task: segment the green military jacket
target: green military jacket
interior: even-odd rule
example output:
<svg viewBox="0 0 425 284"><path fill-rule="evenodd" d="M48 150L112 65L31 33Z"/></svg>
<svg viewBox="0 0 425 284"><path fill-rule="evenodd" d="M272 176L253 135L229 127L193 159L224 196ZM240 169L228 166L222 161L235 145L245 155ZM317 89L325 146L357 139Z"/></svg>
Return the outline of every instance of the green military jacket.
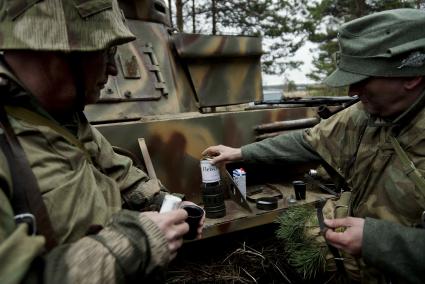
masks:
<svg viewBox="0 0 425 284"><path fill-rule="evenodd" d="M379 226L384 226L374 219L381 219L409 227L420 225L420 217L425 208L425 194L407 175L389 140L394 124L370 117L363 109L360 102L326 120L302 133L283 135L267 140L242 147L242 154L245 161L263 161L272 160L276 163L288 160L294 163L312 161L324 161L345 179L353 193L351 201L351 215L357 217L366 218L364 242L378 240L366 234L379 234ZM404 121L402 126L398 132L397 139L410 158L421 173L425 174L425 110L422 109L408 121ZM371 259L383 261L381 257L374 255L382 252L376 251L363 253ZM363 249L383 248L382 245L363 244ZM392 234L388 234L381 237L380 242L384 242ZM402 271L388 270L394 274L405 275ZM398 237L401 243L412 238L403 239L403 233ZM421 267L425 267L425 261L413 264ZM422 249L420 252L410 251L414 254L422 253ZM405 117L409 110L399 118ZM392 239L387 243L395 243ZM411 260L403 258L407 263ZM377 265L381 270L383 265ZM369 224L374 221L374 226ZM397 118L395 122L402 120ZM386 262L392 262L387 258ZM425 236L425 232L420 232Z"/></svg>
<svg viewBox="0 0 425 284"><path fill-rule="evenodd" d="M368 217L387 220L396 223L408 226L415 226L420 224L421 215L425 208L425 192L416 186L412 179L407 176L404 168L389 139L392 134L393 124L377 119L369 119L369 115L362 109L362 104L358 104L340 113L332 119L325 120L317 126L305 132L305 138L326 163L327 163L343 177L353 192L351 207L352 215L358 217ZM425 109L417 114L414 118L403 127L396 138L420 172L425 174Z"/></svg>
<svg viewBox="0 0 425 284"><path fill-rule="evenodd" d="M24 119L9 115L11 125L24 150L37 181L59 245L47 254L43 253L44 236L28 236L25 224L15 225L14 213L8 196L13 195L12 182L7 161L4 154L0 151L0 252L0 283L20 283L29 277L36 258L42 256L45 261L43 277L45 283L120 283L132 279L142 279L146 275L163 267L168 263L169 253L165 237L155 223L141 213L122 209L123 198L144 208L162 200L161 184L156 180L152 180L141 170L133 166L129 158L116 154L106 139L87 122L83 113L76 113L72 121L76 131L74 136L84 145L85 151L66 140L62 134L45 125L40 125ZM3 67L0 71L3 75L1 97L11 96L3 86L16 84L3 76L12 77ZM87 231L92 224L104 227L98 234L86 236ZM46 113L40 113L53 121Z"/></svg>

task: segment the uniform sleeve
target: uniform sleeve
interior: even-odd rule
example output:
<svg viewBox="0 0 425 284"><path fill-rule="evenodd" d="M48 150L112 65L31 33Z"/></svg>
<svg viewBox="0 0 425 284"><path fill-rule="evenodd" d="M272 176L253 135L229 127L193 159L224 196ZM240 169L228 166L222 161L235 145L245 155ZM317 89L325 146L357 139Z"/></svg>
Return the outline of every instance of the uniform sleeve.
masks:
<svg viewBox="0 0 425 284"><path fill-rule="evenodd" d="M74 243L57 247L46 256L44 277L45 283L125 283L132 280L141 280L153 272L163 271L169 260L169 253L166 240L158 227L148 218L142 214L135 212L123 210L113 216L111 223L97 234L85 237Z"/></svg>
<svg viewBox="0 0 425 284"><path fill-rule="evenodd" d="M281 164L311 162L325 162L336 169L341 168L352 155L347 149L351 150L356 148L356 144L360 135L359 129L367 122L367 117L359 104L356 104L323 121L309 129L290 132L258 142L246 145L241 148L243 159L248 162L277 164Z"/></svg>
<svg viewBox="0 0 425 284"><path fill-rule="evenodd" d="M134 166L132 160L125 156L115 153L111 145L101 133L96 128L92 127L93 134L95 142L98 146L97 156L95 159L98 165L107 176L115 180L118 185L123 197L124 207L133 210L158 210L162 202L164 196L167 192L166 188L161 184L159 180L150 178L140 169Z"/></svg>
<svg viewBox="0 0 425 284"><path fill-rule="evenodd" d="M401 279L403 283L424 283L425 279L425 260L424 256L425 248L425 229L421 229L404 226L386 221L369 218L366 218L364 229L362 252L363 257L366 264L373 266L379 269L387 275Z"/></svg>
<svg viewBox="0 0 425 284"><path fill-rule="evenodd" d="M300 130L281 135L258 142L246 145L241 148L242 154L244 161L255 163L278 164L284 164L310 162L320 162L321 158L304 138L303 130Z"/></svg>
<svg viewBox="0 0 425 284"><path fill-rule="evenodd" d="M363 129L367 123L367 116L359 104L356 104L338 113L327 119L322 121L311 129L307 129L304 133L304 140L309 144L311 149L317 153L322 159L342 176L344 176L348 162L352 157L357 147L358 142L361 136L361 129Z"/></svg>
<svg viewBox="0 0 425 284"><path fill-rule="evenodd" d="M162 272L169 261L170 255L166 238L156 224L142 213L134 211L122 210L112 215L111 219L99 233L95 235L86 236L72 243L60 244L47 254L44 250L45 239L41 236L28 236L26 223L16 226L12 207L9 200L11 184L11 179L6 159L0 150L0 283L113 283L123 283L133 279L144 279L153 272ZM133 168L130 160L118 157L118 161L100 170L112 175L122 189L134 187L151 182L143 172ZM156 187L159 192L160 184L156 183ZM106 150L112 150L109 144ZM161 273L153 273L157 275Z"/></svg>
<svg viewBox="0 0 425 284"><path fill-rule="evenodd" d="M0 190L0 197L2 206L0 220L1 224L0 231L1 236L0 251L0 283L21 283L31 278L31 283L35 282L52 283L124 283L132 279L145 279L147 275L164 271L169 259L169 253L166 240L158 227L148 218L141 213L124 210L114 215L109 225L95 235L85 237L73 243L57 246L50 252L43 255L44 262L42 267L36 260L40 260L44 250L44 236L28 236L25 223L15 227L13 217L9 209L6 215L3 208L10 206Z"/></svg>

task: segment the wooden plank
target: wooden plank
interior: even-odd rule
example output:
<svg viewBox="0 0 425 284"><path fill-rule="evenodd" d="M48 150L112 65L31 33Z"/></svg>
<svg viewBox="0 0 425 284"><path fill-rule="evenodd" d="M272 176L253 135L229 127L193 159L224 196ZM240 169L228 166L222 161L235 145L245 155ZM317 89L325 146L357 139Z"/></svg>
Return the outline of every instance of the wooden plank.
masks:
<svg viewBox="0 0 425 284"><path fill-rule="evenodd" d="M144 138L138 138L138 141L139 145L142 155L147 171L148 175L151 179L156 179L157 177L151 160L147 147L146 143Z"/></svg>

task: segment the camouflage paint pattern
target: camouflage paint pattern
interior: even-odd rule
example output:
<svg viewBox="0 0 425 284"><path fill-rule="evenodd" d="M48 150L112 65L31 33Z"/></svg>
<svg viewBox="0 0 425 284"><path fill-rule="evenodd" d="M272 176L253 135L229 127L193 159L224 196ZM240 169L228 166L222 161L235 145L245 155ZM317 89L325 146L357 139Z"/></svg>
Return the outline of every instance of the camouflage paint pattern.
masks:
<svg viewBox="0 0 425 284"><path fill-rule="evenodd" d="M129 27L137 37L137 41L118 47L117 58L119 73L117 77L111 78L101 94L100 103L87 106L86 111L89 120L96 123L110 121L141 120L144 116L167 114L176 114L188 112L198 112L197 102L190 81L185 74L183 67L174 56L172 50L168 48L171 43L171 38L165 26L157 23L128 20ZM127 72L128 66L133 64L129 60L135 62L141 78L124 78L123 69Z"/></svg>
<svg viewBox="0 0 425 284"><path fill-rule="evenodd" d="M171 27L169 17L169 11L164 2L162 1L151 1L129 0L120 0L119 4L125 15L129 19L135 19L145 21L161 23L166 26Z"/></svg>
<svg viewBox="0 0 425 284"><path fill-rule="evenodd" d="M119 47L116 58L120 73L115 78L111 78L102 93L99 103L93 106L87 106L86 113L92 123L128 120L138 120L148 115L175 114L190 112L199 112L199 108L210 106L219 106L258 101L262 99L260 58L261 52L261 42L260 38L219 36L207 38L199 35L170 36L165 26L157 23L128 20L129 27L137 37L135 41ZM202 58L193 59L190 55L195 50L193 46L186 49L182 47L183 42L203 47L205 51ZM173 45L178 45L185 58L180 57L174 53ZM218 46L224 45L225 51L210 49L210 45ZM201 56L199 51L192 56ZM238 55L236 45L241 49ZM253 47L247 47L252 43Z"/></svg>
<svg viewBox="0 0 425 284"><path fill-rule="evenodd" d="M314 115L316 108L291 108L284 109L245 111L207 114L193 113L184 113L177 115L167 115L151 117L147 116L145 122L141 121L98 125L97 127L106 138L113 144L128 149L140 158L141 154L137 141L138 138L144 138L146 142L157 176L170 191L186 194L187 198L196 202L201 202L200 186L201 182L201 175L199 163L202 150L211 145L223 144L236 147L255 141L254 126L272 121L291 120Z"/></svg>
<svg viewBox="0 0 425 284"><path fill-rule="evenodd" d="M258 101L262 100L261 73L260 58L262 54L261 42L261 38L254 37L232 36L210 36L190 34L178 34L174 35L175 46L178 54L187 65L197 97L200 107L218 106L245 103L246 102Z"/></svg>
<svg viewBox="0 0 425 284"><path fill-rule="evenodd" d="M161 9L163 1L144 0L140 1L120 1L128 18L127 23L130 29L137 37L135 41L119 47L116 57L119 75L110 79L97 104L87 106L85 112L90 122L95 125L112 144L127 149L142 161L138 138L144 138L157 176L168 189L173 192L184 193L188 199L197 203L201 202L201 175L199 163L202 151L209 146L219 144L238 146L255 141L254 127L261 124L284 120L284 121L314 117L318 109L298 106L254 109L247 102L262 101L262 90L260 58L262 53L260 37L210 36L171 32L166 22L157 19L169 15ZM233 225L228 223L248 216L242 211L232 210L230 215L220 221L226 224L219 228L215 226L215 234L239 228L245 228L271 222L273 217L268 217L256 211L248 222L237 222ZM155 15L156 20L142 12L144 8L155 9L147 14ZM152 3L160 3L159 8ZM257 215L262 217L254 220Z"/></svg>

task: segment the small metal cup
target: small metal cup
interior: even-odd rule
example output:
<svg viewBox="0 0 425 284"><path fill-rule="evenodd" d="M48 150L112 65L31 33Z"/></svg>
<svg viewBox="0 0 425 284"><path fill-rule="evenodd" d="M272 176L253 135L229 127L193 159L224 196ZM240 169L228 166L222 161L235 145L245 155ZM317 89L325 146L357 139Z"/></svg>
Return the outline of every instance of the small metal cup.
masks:
<svg viewBox="0 0 425 284"><path fill-rule="evenodd" d="M194 205L185 205L180 208L185 209L188 214L188 219L187 217L186 221L189 225L189 231L183 237L183 239L187 240L191 240L195 239L198 233L197 232L199 225L200 222L205 213L203 209L201 207Z"/></svg>
<svg viewBox="0 0 425 284"><path fill-rule="evenodd" d="M306 186L305 182L301 181L297 180L299 181L294 181L292 182L294 189L296 200L305 200L306 198Z"/></svg>

